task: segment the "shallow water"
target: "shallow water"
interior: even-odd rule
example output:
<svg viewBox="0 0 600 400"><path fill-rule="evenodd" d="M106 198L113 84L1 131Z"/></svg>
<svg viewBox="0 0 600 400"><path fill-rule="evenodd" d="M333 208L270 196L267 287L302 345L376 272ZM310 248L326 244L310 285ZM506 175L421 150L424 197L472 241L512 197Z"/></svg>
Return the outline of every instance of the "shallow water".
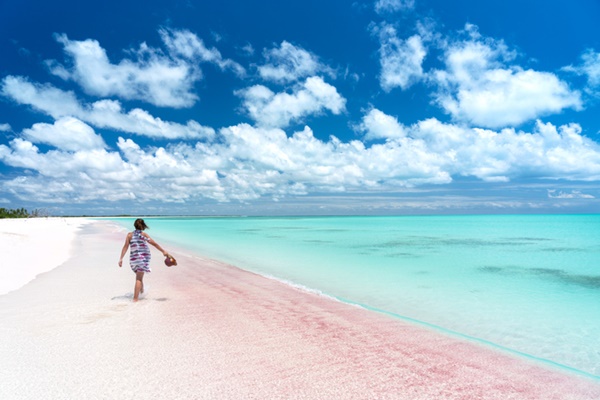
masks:
<svg viewBox="0 0 600 400"><path fill-rule="evenodd" d="M168 241L248 270L306 287L340 299L427 324L600 377L600 237L600 215L517 215L513 216L430 216L372 217L148 218L149 234L160 242ZM134 219L119 219L118 222L129 228Z"/></svg>

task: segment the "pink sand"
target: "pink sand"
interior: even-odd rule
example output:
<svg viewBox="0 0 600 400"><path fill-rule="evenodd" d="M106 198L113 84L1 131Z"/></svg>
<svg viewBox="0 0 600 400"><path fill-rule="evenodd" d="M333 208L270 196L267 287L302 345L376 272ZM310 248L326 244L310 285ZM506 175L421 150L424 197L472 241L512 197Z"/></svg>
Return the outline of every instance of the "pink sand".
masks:
<svg viewBox="0 0 600 400"><path fill-rule="evenodd" d="M61 266L39 277L21 289L0 297L0 399L61 398L99 398L122 399L142 398L185 399L600 399L600 382L528 360L313 294L297 290L286 285L221 263L186 254L161 243L176 256L179 266L166 268L159 253L154 253L153 273L146 277L147 292L139 303L132 303L133 275L128 266L119 269L117 263L124 236L105 221L86 225L76 239L74 256Z"/></svg>

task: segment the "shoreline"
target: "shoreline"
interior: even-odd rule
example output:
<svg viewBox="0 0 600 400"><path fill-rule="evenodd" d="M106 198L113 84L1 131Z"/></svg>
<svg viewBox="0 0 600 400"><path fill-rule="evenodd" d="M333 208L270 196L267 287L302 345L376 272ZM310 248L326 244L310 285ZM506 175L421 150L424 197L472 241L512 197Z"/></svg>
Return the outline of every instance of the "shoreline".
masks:
<svg viewBox="0 0 600 400"><path fill-rule="evenodd" d="M107 221L94 221L80 229L74 241L74 251L67 261L17 290L0 297L0 315L4 326L0 327L0 379L7 384L0 388L0 397L23 399L46 394L45 398L88 397L132 398L140 394L164 398L339 398L555 399L592 399L600 397L600 383L578 375L510 355L413 324L296 288L279 281L196 255L183 249L168 248L178 259L178 267L166 268L159 254L153 249L152 273L146 278L147 292L138 304L132 303L133 275L126 264L121 270L116 265L124 234ZM35 373L35 383L26 378Z"/></svg>

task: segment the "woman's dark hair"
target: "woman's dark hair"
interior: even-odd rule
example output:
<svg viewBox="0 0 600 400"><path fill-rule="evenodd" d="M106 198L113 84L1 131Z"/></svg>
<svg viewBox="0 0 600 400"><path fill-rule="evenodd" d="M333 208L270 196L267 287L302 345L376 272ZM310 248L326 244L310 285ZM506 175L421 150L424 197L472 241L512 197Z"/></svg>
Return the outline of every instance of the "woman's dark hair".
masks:
<svg viewBox="0 0 600 400"><path fill-rule="evenodd" d="M146 224L143 219L136 219L136 220L134 223L134 227L138 230L142 230L149 229L149 228Z"/></svg>

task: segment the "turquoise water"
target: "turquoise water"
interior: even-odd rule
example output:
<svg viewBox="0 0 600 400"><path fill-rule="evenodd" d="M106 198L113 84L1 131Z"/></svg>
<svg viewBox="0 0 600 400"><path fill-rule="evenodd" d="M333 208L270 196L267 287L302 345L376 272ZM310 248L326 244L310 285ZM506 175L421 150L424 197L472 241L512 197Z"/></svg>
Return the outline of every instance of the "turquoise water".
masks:
<svg viewBox="0 0 600 400"><path fill-rule="evenodd" d="M248 270L316 290L339 299L417 321L580 371L600 378L600 215L520 215L516 216L430 216L366 217L148 218L149 234L160 242L171 242ZM129 228L134 219L117 221Z"/></svg>

